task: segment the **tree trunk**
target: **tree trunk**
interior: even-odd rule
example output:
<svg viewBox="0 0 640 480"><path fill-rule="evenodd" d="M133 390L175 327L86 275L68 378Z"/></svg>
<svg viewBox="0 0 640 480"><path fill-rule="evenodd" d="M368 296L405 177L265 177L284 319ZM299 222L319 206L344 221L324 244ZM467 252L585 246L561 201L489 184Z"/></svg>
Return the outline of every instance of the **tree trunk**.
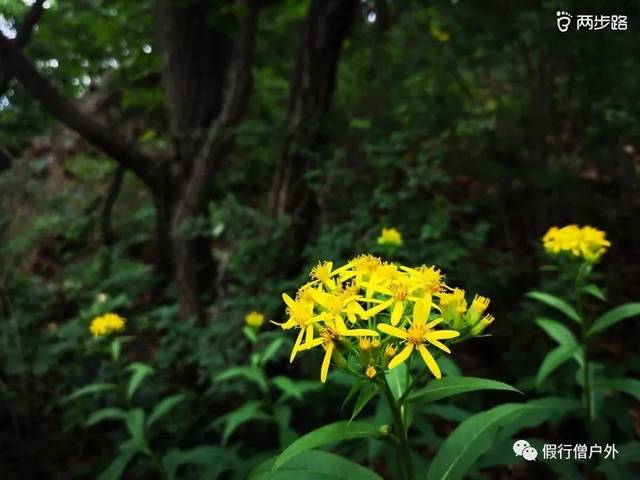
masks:
<svg viewBox="0 0 640 480"><path fill-rule="evenodd" d="M358 0L312 0L301 32L295 68L292 76L285 137L281 159L273 179L268 205L270 214L277 217L287 214L298 217L311 210L314 204L314 199L303 178L304 174L312 164L325 117L329 110L335 89L336 73L341 48L352 27L358 7ZM308 230L308 226L304 225L299 230Z"/></svg>

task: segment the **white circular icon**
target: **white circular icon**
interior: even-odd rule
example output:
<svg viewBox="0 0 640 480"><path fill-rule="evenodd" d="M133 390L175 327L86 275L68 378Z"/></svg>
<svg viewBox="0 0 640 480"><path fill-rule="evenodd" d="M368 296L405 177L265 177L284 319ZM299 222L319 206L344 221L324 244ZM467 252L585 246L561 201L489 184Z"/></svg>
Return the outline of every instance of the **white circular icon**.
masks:
<svg viewBox="0 0 640 480"><path fill-rule="evenodd" d="M525 460L530 461L535 461L538 455L538 453L536 449L530 445L528 441L524 440L517 440L513 445L513 450L516 456L522 456Z"/></svg>

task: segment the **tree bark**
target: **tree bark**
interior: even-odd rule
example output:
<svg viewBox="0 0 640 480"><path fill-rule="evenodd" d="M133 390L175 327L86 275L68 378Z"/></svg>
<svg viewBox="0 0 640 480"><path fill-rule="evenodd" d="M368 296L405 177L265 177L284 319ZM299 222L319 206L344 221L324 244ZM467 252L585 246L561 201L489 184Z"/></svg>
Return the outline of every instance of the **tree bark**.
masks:
<svg viewBox="0 0 640 480"><path fill-rule="evenodd" d="M314 201L313 196L304 182L303 176L313 162L313 150L317 145L325 117L329 110L335 88L337 66L342 45L350 32L358 9L358 0L312 0L301 32L295 67L291 82L285 137L282 154L273 179L268 205L271 215L277 217L287 214L296 217L308 210Z"/></svg>

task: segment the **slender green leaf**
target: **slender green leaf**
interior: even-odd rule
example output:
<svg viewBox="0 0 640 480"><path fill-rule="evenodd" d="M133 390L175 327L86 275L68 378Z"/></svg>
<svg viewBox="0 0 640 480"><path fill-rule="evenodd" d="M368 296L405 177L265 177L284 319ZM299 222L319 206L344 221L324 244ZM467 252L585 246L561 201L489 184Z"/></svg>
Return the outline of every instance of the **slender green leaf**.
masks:
<svg viewBox="0 0 640 480"><path fill-rule="evenodd" d="M631 317L640 316L640 303L628 303L612 309L602 315L595 320L588 331L588 335L593 335L621 321Z"/></svg>
<svg viewBox="0 0 640 480"><path fill-rule="evenodd" d="M361 379L358 379L352 384L350 389L343 402L341 408L344 410L349 401L368 383Z"/></svg>
<svg viewBox="0 0 640 480"><path fill-rule="evenodd" d="M444 377L440 379L433 380L426 386L410 394L406 401L409 402L422 402L426 403L431 402L452 396L468 392L480 390L503 390L521 393L519 390L505 383L493 380L474 377Z"/></svg>
<svg viewBox="0 0 640 480"><path fill-rule="evenodd" d="M147 421L147 426L150 427L158 420L167 413L174 407L183 401L186 397L185 393L180 393L165 398L160 401L153 409Z"/></svg>
<svg viewBox="0 0 640 480"><path fill-rule="evenodd" d="M245 336L251 343L255 344L257 341L257 337L255 329L252 328L248 326L244 326L242 330Z"/></svg>
<svg viewBox="0 0 640 480"><path fill-rule="evenodd" d="M250 421L272 421L271 417L266 414L262 409L263 405L262 402L256 401L251 401L244 404L240 407L228 413L214 421L212 425L224 424L222 443L226 444L231 435L232 435L239 426Z"/></svg>
<svg viewBox="0 0 640 480"><path fill-rule="evenodd" d="M432 403L420 408L420 414L433 415L454 422L460 422L469 417L471 413L455 405L444 403Z"/></svg>
<svg viewBox="0 0 640 480"><path fill-rule="evenodd" d="M385 374L387 382L388 383L394 398L397 400L403 395L407 388L409 383L409 377L406 363L403 363L395 368L388 371Z"/></svg>
<svg viewBox="0 0 640 480"><path fill-rule="evenodd" d="M536 380L536 385L541 385L548 376L559 367L568 360L573 357L576 353L580 352L580 346L568 344L570 345L561 345L550 351L544 359L537 373Z"/></svg>
<svg viewBox="0 0 640 480"><path fill-rule="evenodd" d="M121 354L122 344L120 338L116 338L111 342L111 347L112 359L117 363L120 358Z"/></svg>
<svg viewBox="0 0 640 480"><path fill-rule="evenodd" d="M277 376L272 379L272 381L276 386L279 389L283 392L285 397L292 397L298 400L303 400L303 395L302 391L296 383L296 382L285 376Z"/></svg>
<svg viewBox="0 0 640 480"><path fill-rule="evenodd" d="M616 379L600 380L594 384L594 388L601 390L614 390L623 392L634 397L640 402L640 380L631 378L620 378Z"/></svg>
<svg viewBox="0 0 640 480"><path fill-rule="evenodd" d="M127 396L129 400L131 400L142 382L148 375L154 372L153 368L146 364L139 362L135 362L128 366L127 369L133 372L129 381L127 389Z"/></svg>
<svg viewBox="0 0 640 480"><path fill-rule="evenodd" d="M333 453L324 451L310 450L301 453L283 463L277 470L272 469L277 459L273 457L267 460L254 469L248 476L248 480L383 480L380 476L365 467Z"/></svg>
<svg viewBox="0 0 640 480"><path fill-rule="evenodd" d="M232 367L220 373L215 379L217 381L222 381L234 378L243 377L257 384L263 392L268 392L268 386L267 379L262 370L256 366L249 367L241 366Z"/></svg>
<svg viewBox="0 0 640 480"><path fill-rule="evenodd" d="M119 408L108 407L92 412L89 416L85 423L85 426L91 426L106 420L110 420L119 419L121 420L126 418L127 412Z"/></svg>
<svg viewBox="0 0 640 480"><path fill-rule="evenodd" d="M210 479L217 478L226 470L230 469L234 463L238 462L237 454L233 451L225 448L203 445L187 450L172 449L163 457L162 462L169 480L172 480L184 477L177 475L178 468L183 465L198 465L201 469L200 476L195 478Z"/></svg>
<svg viewBox="0 0 640 480"><path fill-rule="evenodd" d="M284 337L280 336L274 339L265 349L261 354L260 360L259 364L263 366L269 362L277 353L284 342Z"/></svg>
<svg viewBox="0 0 640 480"><path fill-rule="evenodd" d="M135 449L125 449L115 458L107 468L98 476L98 480L120 480L127 466L135 455L137 453Z"/></svg>
<svg viewBox="0 0 640 480"><path fill-rule="evenodd" d="M566 326L555 320L547 318L536 318L535 323L542 329L554 340L561 345L573 345L577 344L575 336Z"/></svg>
<svg viewBox="0 0 640 480"><path fill-rule="evenodd" d="M144 453L149 454L150 452L149 446L146 439L145 430L145 414L143 410L139 408L128 411L125 419L127 427L133 441L135 448Z"/></svg>
<svg viewBox="0 0 640 480"><path fill-rule="evenodd" d="M511 422L501 430L500 437L509 437L514 436L523 429L536 427L546 422L557 422L570 412L578 410L582 407L581 403L572 398L558 397L545 397L527 402L527 406L540 407L530 411Z"/></svg>
<svg viewBox="0 0 640 480"><path fill-rule="evenodd" d="M558 297L544 292L533 291L527 293L527 296L558 310L571 319L579 323L581 322L580 316L574 308L566 302Z"/></svg>
<svg viewBox="0 0 640 480"><path fill-rule="evenodd" d="M373 437L378 435L378 431L376 427L364 422L356 422L340 421L335 423L323 426L304 435L294 442L280 454L274 463L272 470L277 470L282 466L290 459L304 452L333 443L351 439Z"/></svg>
<svg viewBox="0 0 640 480"><path fill-rule="evenodd" d="M602 301L606 301L606 296L604 293L597 285L593 284L589 284L585 286L584 285L583 290L584 292Z"/></svg>
<svg viewBox="0 0 640 480"><path fill-rule="evenodd" d="M111 383L93 383L80 388L63 399L62 402L65 403L85 395L89 395L116 389L116 385Z"/></svg>
<svg viewBox="0 0 640 480"><path fill-rule="evenodd" d="M502 404L487 411L473 415L459 425L449 436L442 445L432 462L426 478L428 480L459 480L463 479L476 460L492 446L499 430L524 414L540 407L533 406L526 404Z"/></svg>
<svg viewBox="0 0 640 480"><path fill-rule="evenodd" d="M360 392L355 404L350 420L352 421L362 410L380 391L379 387L374 384L370 384L363 388Z"/></svg>

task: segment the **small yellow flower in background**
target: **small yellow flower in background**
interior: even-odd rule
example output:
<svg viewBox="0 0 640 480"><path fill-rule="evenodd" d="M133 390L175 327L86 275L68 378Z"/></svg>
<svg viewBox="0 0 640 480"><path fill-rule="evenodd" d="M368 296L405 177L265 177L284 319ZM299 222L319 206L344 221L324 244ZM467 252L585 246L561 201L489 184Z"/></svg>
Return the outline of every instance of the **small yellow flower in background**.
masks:
<svg viewBox="0 0 640 480"><path fill-rule="evenodd" d="M366 368L365 374L368 378L372 379L377 375L377 371L374 366L370 365Z"/></svg>
<svg viewBox="0 0 640 480"><path fill-rule="evenodd" d="M263 324L265 320L265 315L255 310L248 313L245 317L245 324L253 328L260 328Z"/></svg>
<svg viewBox="0 0 640 480"><path fill-rule="evenodd" d="M385 348L385 353L384 351L385 356L390 357L392 357L396 355L397 351L396 347L390 344Z"/></svg>
<svg viewBox="0 0 640 480"><path fill-rule="evenodd" d="M439 42L444 43L448 42L450 39L450 34L447 32L440 29L436 27L432 27L431 29L431 33L434 38Z"/></svg>
<svg viewBox="0 0 640 480"><path fill-rule="evenodd" d="M104 293L101 292L96 295L96 301L99 303L103 303L107 301L108 297L108 296Z"/></svg>
<svg viewBox="0 0 640 480"><path fill-rule="evenodd" d="M402 234L395 228L383 228L381 235L376 242L381 245L395 246L399 246L403 244Z"/></svg>
<svg viewBox="0 0 640 480"><path fill-rule="evenodd" d="M374 349L380 348L381 344L380 340L376 338L371 341L371 348Z"/></svg>
<svg viewBox="0 0 640 480"><path fill-rule="evenodd" d="M361 352L368 352L371 348L371 340L368 338L364 337L359 339L359 348Z"/></svg>
<svg viewBox="0 0 640 480"><path fill-rule="evenodd" d="M606 238L606 233L590 226L581 227L577 225L573 224L560 228L555 226L550 228L542 238L543 244L545 249L549 254L556 255L564 253L568 253L578 258L582 258L588 262L595 262L603 255L611 244Z"/></svg>
<svg viewBox="0 0 640 480"><path fill-rule="evenodd" d="M91 323L89 329L94 337L102 336L106 336L112 333L116 333L124 330L126 320L122 317L113 313L108 313L94 318Z"/></svg>

